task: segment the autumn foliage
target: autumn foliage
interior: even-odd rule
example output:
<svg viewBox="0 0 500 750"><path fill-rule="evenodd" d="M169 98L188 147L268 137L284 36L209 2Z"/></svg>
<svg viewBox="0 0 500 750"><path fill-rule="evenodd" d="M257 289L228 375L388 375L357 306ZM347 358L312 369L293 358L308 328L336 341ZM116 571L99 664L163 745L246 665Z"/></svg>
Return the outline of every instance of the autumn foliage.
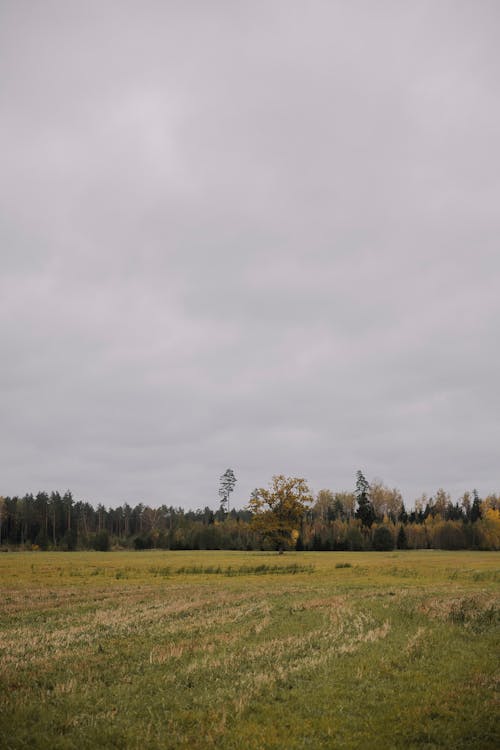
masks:
<svg viewBox="0 0 500 750"><path fill-rule="evenodd" d="M269 489L261 488L254 490L248 506L253 515L251 523L252 527L271 542L277 549L281 551L295 544L299 536L300 526L308 507L312 504L313 498L305 479L280 475L274 475Z"/></svg>

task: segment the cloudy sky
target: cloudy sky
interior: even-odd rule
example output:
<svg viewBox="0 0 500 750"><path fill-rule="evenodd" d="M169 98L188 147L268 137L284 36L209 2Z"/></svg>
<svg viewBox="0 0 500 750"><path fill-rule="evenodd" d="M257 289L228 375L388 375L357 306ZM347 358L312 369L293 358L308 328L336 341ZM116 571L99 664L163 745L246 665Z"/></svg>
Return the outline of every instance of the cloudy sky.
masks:
<svg viewBox="0 0 500 750"><path fill-rule="evenodd" d="M266 485L275 472L306 477L312 488L352 489L357 468L401 489L409 505L419 493L443 486L455 496L476 486L481 493L500 491L500 48L498 44L500 5L496 0L293 1L144 2L0 0L0 254L0 495L70 488L77 498L114 505L124 501L216 507L219 476L229 465L239 479L232 501L242 507L253 487Z"/></svg>

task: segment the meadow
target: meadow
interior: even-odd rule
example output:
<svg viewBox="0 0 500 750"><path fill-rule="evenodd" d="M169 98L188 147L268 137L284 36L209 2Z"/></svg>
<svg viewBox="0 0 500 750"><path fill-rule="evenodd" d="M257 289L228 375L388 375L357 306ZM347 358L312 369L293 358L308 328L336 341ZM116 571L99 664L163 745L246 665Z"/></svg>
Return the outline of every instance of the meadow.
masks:
<svg viewBox="0 0 500 750"><path fill-rule="evenodd" d="M5 748L234 748L256 750L283 748L495 748L500 747L499 672L500 553L426 551L377 553L287 553L281 556L265 552L12 552L0 555L0 745Z"/></svg>

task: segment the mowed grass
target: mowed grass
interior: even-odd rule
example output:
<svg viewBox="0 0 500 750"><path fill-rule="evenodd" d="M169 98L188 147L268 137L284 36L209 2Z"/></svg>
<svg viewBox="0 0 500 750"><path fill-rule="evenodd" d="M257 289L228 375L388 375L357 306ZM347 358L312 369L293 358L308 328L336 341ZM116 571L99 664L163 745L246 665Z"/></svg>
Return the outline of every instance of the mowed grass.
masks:
<svg viewBox="0 0 500 750"><path fill-rule="evenodd" d="M499 647L500 559L498 553L460 552L322 553L160 552L12 553L0 555L0 746L7 748L250 748L500 748L499 709Z"/></svg>

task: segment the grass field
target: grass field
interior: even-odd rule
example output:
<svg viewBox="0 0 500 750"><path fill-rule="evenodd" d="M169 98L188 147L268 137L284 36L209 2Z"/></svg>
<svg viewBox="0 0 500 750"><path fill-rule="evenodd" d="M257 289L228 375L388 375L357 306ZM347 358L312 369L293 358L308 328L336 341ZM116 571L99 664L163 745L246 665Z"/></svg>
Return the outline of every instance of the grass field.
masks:
<svg viewBox="0 0 500 750"><path fill-rule="evenodd" d="M0 746L7 748L239 748L500 748L499 705L499 553L462 552L318 553L164 552L12 553L0 555Z"/></svg>

